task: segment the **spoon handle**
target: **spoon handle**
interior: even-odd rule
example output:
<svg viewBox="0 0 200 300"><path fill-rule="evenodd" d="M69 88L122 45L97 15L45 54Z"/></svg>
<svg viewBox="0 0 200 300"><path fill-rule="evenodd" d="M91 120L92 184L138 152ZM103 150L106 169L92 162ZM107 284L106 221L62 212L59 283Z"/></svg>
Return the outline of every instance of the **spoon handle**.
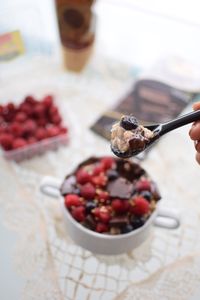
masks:
<svg viewBox="0 0 200 300"><path fill-rule="evenodd" d="M163 124L162 125L161 132L160 130L160 135L162 135L168 132L180 127L196 121L200 120L200 110L198 110L189 113L185 115L183 115L171 121L167 122Z"/></svg>

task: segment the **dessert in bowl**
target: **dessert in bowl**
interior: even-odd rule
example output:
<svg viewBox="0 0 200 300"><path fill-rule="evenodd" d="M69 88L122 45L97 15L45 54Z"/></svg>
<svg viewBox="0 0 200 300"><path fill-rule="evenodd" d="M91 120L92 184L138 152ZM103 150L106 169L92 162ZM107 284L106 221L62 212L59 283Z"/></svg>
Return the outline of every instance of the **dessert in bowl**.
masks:
<svg viewBox="0 0 200 300"><path fill-rule="evenodd" d="M152 180L148 174L137 162L111 157L91 157L84 161L72 172L66 176L63 182L48 177L43 180L41 184L41 191L46 194L53 196L59 196L61 208L68 233L77 244L95 253L112 255L127 252L140 245L148 236L153 223L165 228L177 228L179 225L179 219L171 212L164 211L159 213L159 204L161 197L156 183ZM159 215L166 219L158 219Z"/></svg>

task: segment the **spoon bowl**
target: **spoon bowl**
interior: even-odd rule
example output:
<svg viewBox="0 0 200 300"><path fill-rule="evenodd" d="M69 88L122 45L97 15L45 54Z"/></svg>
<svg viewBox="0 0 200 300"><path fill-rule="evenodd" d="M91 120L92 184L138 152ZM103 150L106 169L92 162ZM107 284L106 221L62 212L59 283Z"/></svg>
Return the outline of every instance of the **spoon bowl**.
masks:
<svg viewBox="0 0 200 300"><path fill-rule="evenodd" d="M196 121L200 120L200 110L196 110L198 111L191 112L185 115L183 115L177 118L162 124L156 124L145 126L145 128L151 131L152 131L153 135L152 137L148 139L143 148L139 147L133 148L130 147L127 151L123 152L116 148L111 145L111 149L114 154L120 158L129 158L131 157L139 154L150 146L162 136L167 133L180 127Z"/></svg>

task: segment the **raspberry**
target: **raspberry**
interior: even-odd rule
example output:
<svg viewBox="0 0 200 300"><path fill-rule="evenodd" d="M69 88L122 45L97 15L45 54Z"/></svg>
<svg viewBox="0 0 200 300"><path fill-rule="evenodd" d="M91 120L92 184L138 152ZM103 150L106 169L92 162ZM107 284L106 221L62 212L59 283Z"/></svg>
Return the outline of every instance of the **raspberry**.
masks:
<svg viewBox="0 0 200 300"><path fill-rule="evenodd" d="M15 149L16 149L26 146L27 144L26 140L22 138L16 138L13 142L12 146L14 150Z"/></svg>
<svg viewBox="0 0 200 300"><path fill-rule="evenodd" d="M7 133L3 133L2 135L1 133L0 139L0 143L4 149L5 150L11 150L12 148L13 141L14 139L12 135Z"/></svg>
<svg viewBox="0 0 200 300"><path fill-rule="evenodd" d="M115 162L114 158L109 156L107 157L103 157L101 160L101 162L104 168L104 170L110 169L113 165Z"/></svg>
<svg viewBox="0 0 200 300"><path fill-rule="evenodd" d="M100 233L104 232L108 232L109 228L107 224L100 222L98 222L95 229L96 232Z"/></svg>
<svg viewBox="0 0 200 300"><path fill-rule="evenodd" d="M108 223L110 221L111 217L110 213L107 211L105 211L105 212L100 209L99 216L100 221L104 223Z"/></svg>
<svg viewBox="0 0 200 300"><path fill-rule="evenodd" d="M111 204L112 209L117 213L124 213L128 211L129 209L129 204L128 200L114 199Z"/></svg>
<svg viewBox="0 0 200 300"><path fill-rule="evenodd" d="M36 131L35 136L37 140L42 140L46 138L47 138L47 133L45 128L39 127Z"/></svg>
<svg viewBox="0 0 200 300"><path fill-rule="evenodd" d="M9 111L15 111L15 105L11 102L10 101L7 105L8 112Z"/></svg>
<svg viewBox="0 0 200 300"><path fill-rule="evenodd" d="M104 172L104 168L103 164L99 164L95 166L92 172L93 177L94 176L98 176L100 173Z"/></svg>
<svg viewBox="0 0 200 300"><path fill-rule="evenodd" d="M108 199L109 201L109 194L107 192L101 191L98 195L98 200L103 203L107 201Z"/></svg>
<svg viewBox="0 0 200 300"><path fill-rule="evenodd" d="M25 121L23 128L24 128L23 131L24 131L24 135L29 135L34 134L37 128L37 125L35 121L31 120L26 120L28 121Z"/></svg>
<svg viewBox="0 0 200 300"><path fill-rule="evenodd" d="M68 131L69 130L65 127L60 127L60 134L66 134Z"/></svg>
<svg viewBox="0 0 200 300"><path fill-rule="evenodd" d="M151 184L148 180L144 179L141 180L136 183L136 190L139 191L145 191L143 190L151 191Z"/></svg>
<svg viewBox="0 0 200 300"><path fill-rule="evenodd" d="M56 114L51 117L51 119L52 123L56 125L59 125L60 124L62 120L60 115L59 114L59 113Z"/></svg>
<svg viewBox="0 0 200 300"><path fill-rule="evenodd" d="M93 184L96 186L100 187L104 187L107 183L107 177L103 174L102 173L98 176L92 177L92 179L91 179Z"/></svg>
<svg viewBox="0 0 200 300"><path fill-rule="evenodd" d="M92 211L93 215L97 218L99 218L100 214L100 208L98 207L94 208Z"/></svg>
<svg viewBox="0 0 200 300"><path fill-rule="evenodd" d="M83 206L77 206L79 207L74 207L71 213L74 218L75 219L79 222L83 222L85 220L86 216L85 211L85 207Z"/></svg>
<svg viewBox="0 0 200 300"><path fill-rule="evenodd" d="M58 114L58 108L54 105L52 105L49 109L49 116L54 116L52 115Z"/></svg>
<svg viewBox="0 0 200 300"><path fill-rule="evenodd" d="M4 115L4 120L7 122L11 122L12 121L14 117L14 113L12 112L8 112L8 113Z"/></svg>
<svg viewBox="0 0 200 300"><path fill-rule="evenodd" d="M12 134L16 137L21 137L23 134L23 128L22 124L17 122L13 122L10 126L10 130Z"/></svg>
<svg viewBox="0 0 200 300"><path fill-rule="evenodd" d="M150 205L149 204L149 203L145 198L141 197L137 197L132 200L134 200L133 204L134 204L131 208L131 212L138 216L141 216L149 212Z"/></svg>
<svg viewBox="0 0 200 300"><path fill-rule="evenodd" d="M40 117L42 118L37 119L37 125L43 127L45 127L46 123L47 125L47 121L44 117Z"/></svg>
<svg viewBox="0 0 200 300"><path fill-rule="evenodd" d="M53 97L50 95L48 95L43 98L42 103L43 103L45 107L50 107L53 103Z"/></svg>
<svg viewBox="0 0 200 300"><path fill-rule="evenodd" d="M14 104L10 102L11 103L9 103L3 107L3 116L5 121L10 122L12 121L15 115L16 110Z"/></svg>
<svg viewBox="0 0 200 300"><path fill-rule="evenodd" d="M80 187L80 192L81 196L87 199L93 199L95 197L96 191L94 187L91 183L88 183L84 184L84 185Z"/></svg>
<svg viewBox="0 0 200 300"><path fill-rule="evenodd" d="M73 206L80 206L82 205L82 201L81 201L79 196L75 194L69 194L65 196L65 205L68 209L69 208Z"/></svg>
<svg viewBox="0 0 200 300"><path fill-rule="evenodd" d="M128 200L123 200L123 212L125 212L129 211L130 207L130 204Z"/></svg>
<svg viewBox="0 0 200 300"><path fill-rule="evenodd" d="M58 136L60 132L58 127L56 126L51 126L47 128L47 131L48 137L53 137Z"/></svg>
<svg viewBox="0 0 200 300"><path fill-rule="evenodd" d="M32 105L31 105L27 103L22 103L21 105L20 103L19 110L29 116L31 115L32 111Z"/></svg>
<svg viewBox="0 0 200 300"><path fill-rule="evenodd" d="M8 129L8 127L6 123L5 124L4 120L2 121L0 116L0 129L1 133L9 133L7 129Z"/></svg>
<svg viewBox="0 0 200 300"><path fill-rule="evenodd" d="M33 96L29 95L25 97L24 102L25 103L31 104L32 105L36 103L37 102L34 98Z"/></svg>
<svg viewBox="0 0 200 300"><path fill-rule="evenodd" d="M33 109L33 116L36 118L40 118L44 116L45 112L45 107L41 104L43 103L37 103Z"/></svg>
<svg viewBox="0 0 200 300"><path fill-rule="evenodd" d="M15 121L19 122L23 122L27 119L27 115L23 112L18 112L15 117Z"/></svg>
<svg viewBox="0 0 200 300"><path fill-rule="evenodd" d="M91 175L83 169L80 169L76 174L76 179L79 184L84 184L91 181Z"/></svg>

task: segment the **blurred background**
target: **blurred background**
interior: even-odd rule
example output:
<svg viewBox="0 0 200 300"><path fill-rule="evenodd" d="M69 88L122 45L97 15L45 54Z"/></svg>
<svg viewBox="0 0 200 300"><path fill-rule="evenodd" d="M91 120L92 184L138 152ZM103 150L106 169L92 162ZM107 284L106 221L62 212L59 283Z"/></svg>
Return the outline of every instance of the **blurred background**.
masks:
<svg viewBox="0 0 200 300"><path fill-rule="evenodd" d="M161 2L157 0L146 1L126 0L122 1L118 0L96 0L94 4L93 10L97 16L96 39L95 51L113 58L120 59L129 64L138 65L146 68L160 57L170 54L177 54L193 61L198 62L199 58L199 51L200 43L198 38L200 22L198 15L199 2L194 0L190 1L169 1ZM1 34L19 29L25 45L26 55L32 55L43 54L51 56L57 56L59 51L59 37L55 7L55 2L51 0L38 1L8 0L2 0L0 12L0 32Z"/></svg>

